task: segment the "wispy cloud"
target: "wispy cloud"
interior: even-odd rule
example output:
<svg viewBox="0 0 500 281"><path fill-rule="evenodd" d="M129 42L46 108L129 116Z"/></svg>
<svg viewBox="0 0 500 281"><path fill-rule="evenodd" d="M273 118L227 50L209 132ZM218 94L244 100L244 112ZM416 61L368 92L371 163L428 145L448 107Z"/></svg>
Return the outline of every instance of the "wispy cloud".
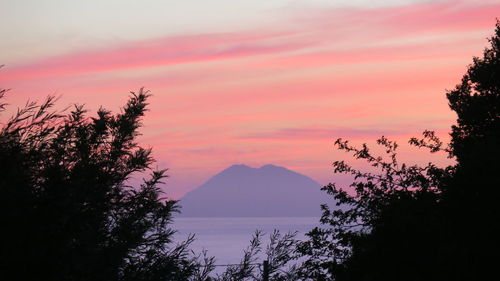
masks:
<svg viewBox="0 0 500 281"><path fill-rule="evenodd" d="M451 33L491 27L500 7L500 3L488 2L484 4L467 1L453 0L446 1L419 3L401 6L364 9L360 8L333 8L313 9L291 16L288 28L283 23L283 31L278 32L268 31L250 31L176 36L124 43L113 47L76 52L44 59L26 64L7 68L1 80L28 79L36 77L57 76L83 73L180 64L184 64L264 55L285 56L288 62L310 64L316 62L330 63L341 62L347 63L358 60L380 60L396 58L422 46L417 45L402 48L395 40L412 39L440 35L444 38ZM327 45L339 51L314 51L314 48L326 48ZM290 52L302 53L306 51L307 55L288 56Z"/></svg>
<svg viewBox="0 0 500 281"><path fill-rule="evenodd" d="M9 68L2 79L24 79L43 76L56 76L87 72L96 72L134 68L199 62L235 58L245 56L251 56L278 53L293 50L304 47L304 43L288 39L294 33L288 32L243 32L235 33L206 34L170 37L137 42L132 42L110 48L84 51L45 59L30 64Z"/></svg>
<svg viewBox="0 0 500 281"><path fill-rule="evenodd" d="M368 38L377 37L384 40L388 36L412 36L445 32L461 32L474 29L490 27L495 18L500 7L500 1L444 0L446 1L431 1L419 2L405 5L387 6L376 8L333 8L311 9L306 12L302 11L296 13L295 19L303 24L313 26L322 30L328 30L344 34L348 31L361 27L368 31L362 34ZM383 32L372 33L371 30L378 30ZM337 29L343 25L344 29Z"/></svg>
<svg viewBox="0 0 500 281"><path fill-rule="evenodd" d="M344 128L318 128L311 127L307 128L285 128L270 132L258 133L251 134L241 137L245 139L264 140L333 140L337 138L345 138L362 139L377 138L383 135L394 135L409 134L408 130L398 130L376 129L366 129Z"/></svg>
<svg viewBox="0 0 500 281"><path fill-rule="evenodd" d="M40 98L57 90L67 100L84 102L90 106L113 106L122 103L128 91L144 86L152 90L151 111L146 115L143 142L155 148L155 154L160 161L166 161L180 173L200 167L212 167L211 173L229 163L298 165L301 160L309 167L327 166L331 159L332 140L339 137L353 139L362 142L386 135L405 141L424 129L443 130L442 134L455 118L447 106L444 92L458 82L472 56L479 55L486 44L500 10L500 1L449 0L445 1L428 1L394 6L345 8L305 7L299 11L291 8L280 10L279 19L287 18L274 27L264 26L250 30L174 36L122 43L112 46L72 52L19 65L9 65L0 71L1 87L13 88L13 99L20 104L27 99ZM190 178L184 174L179 178Z"/></svg>

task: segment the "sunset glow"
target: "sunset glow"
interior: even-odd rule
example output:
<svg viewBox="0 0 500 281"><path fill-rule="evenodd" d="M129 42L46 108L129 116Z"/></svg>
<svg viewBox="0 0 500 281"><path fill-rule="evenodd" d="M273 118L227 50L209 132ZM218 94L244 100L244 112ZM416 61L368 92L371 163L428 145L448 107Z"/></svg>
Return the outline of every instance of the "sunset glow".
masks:
<svg viewBox="0 0 500 281"><path fill-rule="evenodd" d="M168 168L170 177L165 186L168 196L178 198L207 180L212 175L230 165L242 163L257 167L270 163L286 167L312 177L322 184L335 181L330 164L344 155L332 149L335 138L349 139L356 143L372 142L383 135L405 144L410 137L419 135L425 129L432 130L445 139L455 117L448 107L445 93L459 82L472 58L481 54L500 12L500 1L449 0L435 1L344 1L244 1L217 0L213 7L190 13L197 0L178 6L170 1L136 1L145 6L138 10L134 1L114 1L118 8L106 5L99 11L86 10L83 4L55 9L41 6L39 14L24 14L25 18L10 18L24 7L38 1L3 1L0 8L13 23L1 26L0 64L6 64L0 71L0 87L11 89L6 99L11 112L29 100L42 100L48 95L61 95L58 105L62 108L75 103L84 104L94 112L100 106L116 111L126 102L128 93L144 87L151 91L150 110L145 118L141 144L152 148L159 168ZM415 161L446 163L444 155L417 154L414 148L402 147L402 156ZM81 24L85 16L95 16L88 26ZM65 1L43 1L48 7ZM98 26L105 17L109 25ZM3 114L0 120L4 121L10 114ZM57 24L62 27L55 30L50 27ZM80 16L70 16L79 9Z"/></svg>

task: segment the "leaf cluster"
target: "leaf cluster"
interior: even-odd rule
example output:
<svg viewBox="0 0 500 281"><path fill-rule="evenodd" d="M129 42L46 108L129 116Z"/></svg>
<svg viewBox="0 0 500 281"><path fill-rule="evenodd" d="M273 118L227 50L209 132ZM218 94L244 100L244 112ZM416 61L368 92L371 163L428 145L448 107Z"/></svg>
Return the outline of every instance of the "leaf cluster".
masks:
<svg viewBox="0 0 500 281"><path fill-rule="evenodd" d="M154 170L150 168L154 161L149 148L140 147L136 141L143 116L146 110L149 93L142 89L136 93L132 93L127 103L118 114L114 115L102 108L98 110L96 117L88 117L84 106L77 105L68 113L51 111L57 98L49 97L42 103L29 102L15 113L0 129L0 217L2 225L0 264L2 272L26 280L181 280L196 271L196 261L189 255L188 246L192 238L175 246L172 241L173 230L169 226L172 221L172 213L177 211L176 201L165 199L159 186L166 175L166 170ZM142 183L133 186L134 176L145 175L150 174ZM0 98L6 93L2 89Z"/></svg>
<svg viewBox="0 0 500 281"><path fill-rule="evenodd" d="M500 23L497 21L495 34L490 40L491 47L485 49L483 56L474 58L460 84L446 94L451 108L457 115L457 124L451 127L451 144L446 145L431 131L424 131L422 139L412 138L409 143L415 146L429 149L431 153L444 152L457 163L452 166L440 168L431 163L424 166L400 164L397 160L397 144L383 137L376 141L386 153L382 156L374 155L364 143L361 147L352 146L348 141L338 139L335 143L337 149L351 153L354 158L366 161L376 172L364 172L353 167L344 161L333 162L334 172L351 175L354 179L346 190L331 184L322 188L338 201L335 210L323 205L322 227L315 228L309 234L309 240L300 244L297 250L307 258L301 270L305 280L486 280L495 274L493 256L500 250L498 246L500 211L498 203L499 192L498 161L500 154Z"/></svg>

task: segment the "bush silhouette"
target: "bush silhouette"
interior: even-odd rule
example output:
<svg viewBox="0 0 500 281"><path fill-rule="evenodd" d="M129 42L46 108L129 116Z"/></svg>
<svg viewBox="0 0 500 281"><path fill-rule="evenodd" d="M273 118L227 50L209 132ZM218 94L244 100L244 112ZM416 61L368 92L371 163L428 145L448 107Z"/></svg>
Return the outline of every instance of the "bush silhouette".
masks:
<svg viewBox="0 0 500 281"><path fill-rule="evenodd" d="M150 170L153 163L150 149L141 148L136 142L142 118L146 110L148 93L142 89L132 95L119 114L113 115L102 107L95 117L88 117L84 106L77 106L67 115L51 111L54 104L54 97L49 97L43 104L29 103L6 122L0 129L0 218L2 229L0 260L2 276L12 276L12 280L186 280L196 269L195 261L188 257L187 246L190 240L174 247L171 240L174 232L169 226L177 202L163 198L158 185L165 176L165 170ZM140 175L147 172L151 176L138 186L130 186L130 180L133 173ZM0 98L7 92L2 90ZM0 108L5 110L5 103Z"/></svg>
<svg viewBox="0 0 500 281"><path fill-rule="evenodd" d="M325 206L321 221L325 226L313 229L309 234L309 240L300 244L298 250L306 259L301 269L302 279L322 280L488 280L497 275L494 262L498 247L500 206L497 202L500 194L500 179L498 175L500 155L500 22L497 21L495 33L481 58L475 57L459 85L447 93L450 108L457 114L457 124L452 127L450 144L446 147L431 131L425 131L423 139L410 139L412 145L429 148L431 152L443 151L456 160L456 164L445 168L439 168L431 164L424 167L401 165L397 160L397 144L383 137L377 141L388 154L381 156L372 154L366 145L355 147L340 138L335 143L338 149L352 153L355 158L365 160L379 172L370 173L357 170L342 161L334 161L334 172L352 174L356 180L350 185L356 193L351 194L333 184L323 188L347 208L332 210Z"/></svg>

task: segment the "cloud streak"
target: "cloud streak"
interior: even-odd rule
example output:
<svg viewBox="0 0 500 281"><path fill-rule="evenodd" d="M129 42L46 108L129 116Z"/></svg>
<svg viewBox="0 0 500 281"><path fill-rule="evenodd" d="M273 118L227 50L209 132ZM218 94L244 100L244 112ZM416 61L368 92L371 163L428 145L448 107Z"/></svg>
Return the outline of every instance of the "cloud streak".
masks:
<svg viewBox="0 0 500 281"><path fill-rule="evenodd" d="M241 33L207 34L188 36L169 37L139 42L133 42L111 48L85 51L46 59L31 64L10 68L5 75L3 79L24 79L37 77L66 75L90 72L97 72L128 69L132 68L160 66L178 64L185 64L208 61L277 53L293 50L304 47L305 43L297 42L287 42L292 33L268 33L245 32Z"/></svg>
<svg viewBox="0 0 500 281"><path fill-rule="evenodd" d="M294 166L322 167L332 161L332 140L341 137L363 142L375 139L382 135L389 135L404 141L425 129L445 131L455 118L448 110L444 92L458 82L472 56L480 54L492 29L500 7L500 1L466 1L450 0L371 8L306 8L299 11L289 8L281 10L278 18L288 18L274 27L264 26L250 30L174 36L122 43L102 48L76 51L19 65L10 65L0 71L1 87L13 88L13 101L20 104L27 99L41 98L56 91L66 100L84 102L91 107L114 106L122 103L128 90L144 86L152 90L151 111L146 115L143 142L154 147L157 159L173 167L177 172L199 170L206 176L227 164L242 163L257 165L272 163ZM185 173L178 178L189 178ZM311 167L308 172L315 173Z"/></svg>
<svg viewBox="0 0 500 281"><path fill-rule="evenodd" d="M341 128L288 128L282 129L272 132L250 134L242 137L243 139L264 140L332 140L338 138L367 139L379 137L383 135L396 135L409 134L408 130L397 130L399 131L383 129L363 129Z"/></svg>
<svg viewBox="0 0 500 281"><path fill-rule="evenodd" d="M121 70L136 68L195 63L266 55L283 56L291 52L302 52L314 47L326 45L344 45L344 50L333 52L316 52L312 51L312 55L297 56L294 61L301 61L309 64L315 61L348 63L357 60L369 59L381 60L395 58L386 52L395 46L387 45L383 48L371 45L398 38L437 35L491 27L500 7L500 3L472 4L468 1L452 1L420 3L404 6L365 9L355 8L311 10L306 16L292 16L292 21L300 22L299 27L296 23L286 31L275 32L269 31L253 31L176 36L120 44L114 47L82 51L44 59L31 63L8 68L1 79L5 81L17 79L28 79L39 77L68 75L82 73ZM364 39L356 45L346 46L343 41L351 41L361 33ZM371 52L368 59L362 52ZM398 52L412 51L411 48Z"/></svg>

